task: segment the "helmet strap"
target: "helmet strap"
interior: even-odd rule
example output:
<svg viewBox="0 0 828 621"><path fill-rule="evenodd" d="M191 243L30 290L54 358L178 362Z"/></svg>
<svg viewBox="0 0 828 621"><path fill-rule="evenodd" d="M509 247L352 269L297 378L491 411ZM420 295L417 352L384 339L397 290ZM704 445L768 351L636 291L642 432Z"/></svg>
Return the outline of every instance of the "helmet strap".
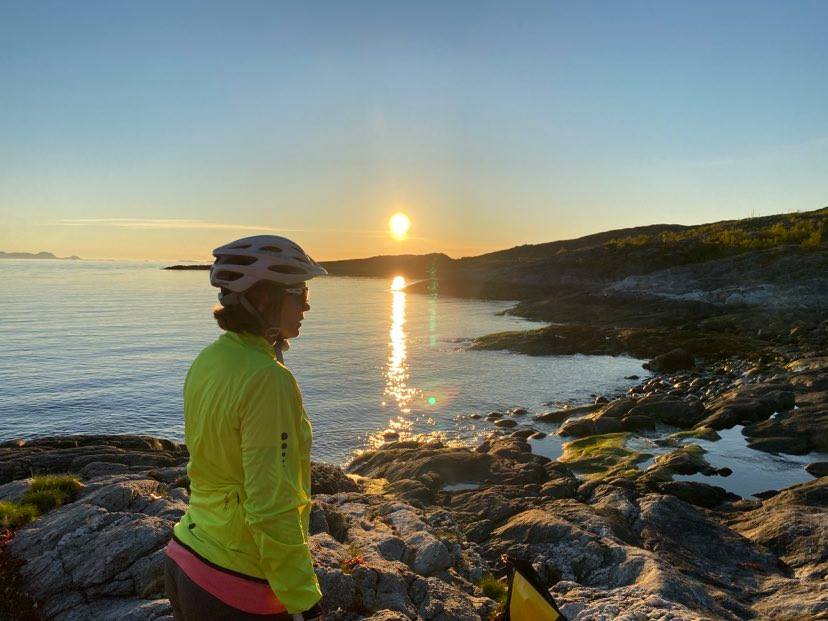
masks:
<svg viewBox="0 0 828 621"><path fill-rule="evenodd" d="M257 320L264 331L264 335L274 348L278 361L284 363L283 354L283 344L287 342L280 336L280 329L269 324L251 302L247 298L243 293L238 293L237 298L242 307Z"/></svg>

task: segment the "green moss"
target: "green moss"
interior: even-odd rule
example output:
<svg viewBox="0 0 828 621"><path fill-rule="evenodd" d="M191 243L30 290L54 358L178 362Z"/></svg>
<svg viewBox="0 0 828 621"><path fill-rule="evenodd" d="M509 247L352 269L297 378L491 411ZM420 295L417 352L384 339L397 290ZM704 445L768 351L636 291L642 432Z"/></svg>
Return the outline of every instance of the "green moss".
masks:
<svg viewBox="0 0 828 621"><path fill-rule="evenodd" d="M484 595L497 602L500 604L504 604L507 596L507 589L506 585L491 574L487 574L479 581L478 585Z"/></svg>
<svg viewBox="0 0 828 621"><path fill-rule="evenodd" d="M564 453L558 460L567 463L572 469L582 473L604 476L609 475L628 477L632 476L636 464L649 458L648 454L638 452L627 449L625 445L631 434L626 432L589 436L563 444Z"/></svg>
<svg viewBox="0 0 828 621"><path fill-rule="evenodd" d="M34 521L39 515L37 507L30 504L24 504L0 501L0 525L4 528L16 528Z"/></svg>

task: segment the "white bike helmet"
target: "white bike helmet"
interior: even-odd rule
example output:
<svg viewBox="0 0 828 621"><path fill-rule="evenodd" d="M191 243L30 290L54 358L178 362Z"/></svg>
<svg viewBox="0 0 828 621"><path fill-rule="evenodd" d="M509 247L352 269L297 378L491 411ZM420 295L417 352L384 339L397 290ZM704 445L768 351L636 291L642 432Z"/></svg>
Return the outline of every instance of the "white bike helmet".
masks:
<svg viewBox="0 0 828 621"><path fill-rule="evenodd" d="M217 248L212 252L216 259L210 270L210 279L211 285L236 293L241 293L260 281L270 281L286 287L292 286L318 276L327 275L327 271L309 256L296 244L287 238L270 235L259 235L240 239Z"/></svg>

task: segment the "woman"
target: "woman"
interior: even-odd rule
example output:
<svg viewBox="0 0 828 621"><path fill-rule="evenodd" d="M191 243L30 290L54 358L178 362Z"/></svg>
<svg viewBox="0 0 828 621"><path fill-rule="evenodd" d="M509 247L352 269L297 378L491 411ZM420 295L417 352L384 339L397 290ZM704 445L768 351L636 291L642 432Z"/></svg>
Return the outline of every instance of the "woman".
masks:
<svg viewBox="0 0 828 621"><path fill-rule="evenodd" d="M214 316L225 333L200 353L190 368L184 387L185 442L189 450L190 505L187 512L175 526L173 537L167 548L165 587L178 621L256 619L309 619L317 615L320 593L308 546L311 426L304 411L298 386L281 358L288 339L298 336L304 313L309 310L306 281L327 272L294 243L285 238L265 235L245 238L215 249L209 281L221 290Z"/></svg>

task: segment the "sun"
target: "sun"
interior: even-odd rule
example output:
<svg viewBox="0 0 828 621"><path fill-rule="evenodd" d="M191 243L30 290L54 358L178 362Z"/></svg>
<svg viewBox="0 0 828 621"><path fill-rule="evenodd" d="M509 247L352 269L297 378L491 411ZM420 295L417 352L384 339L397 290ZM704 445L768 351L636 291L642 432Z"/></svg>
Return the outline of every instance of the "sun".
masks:
<svg viewBox="0 0 828 621"><path fill-rule="evenodd" d="M394 291L400 291L405 289L407 283L403 276L395 276L392 281L391 288Z"/></svg>
<svg viewBox="0 0 828 621"><path fill-rule="evenodd" d="M398 212L391 217L389 221L389 227L391 235L393 238L399 241L406 239L411 223L409 218L404 213Z"/></svg>

